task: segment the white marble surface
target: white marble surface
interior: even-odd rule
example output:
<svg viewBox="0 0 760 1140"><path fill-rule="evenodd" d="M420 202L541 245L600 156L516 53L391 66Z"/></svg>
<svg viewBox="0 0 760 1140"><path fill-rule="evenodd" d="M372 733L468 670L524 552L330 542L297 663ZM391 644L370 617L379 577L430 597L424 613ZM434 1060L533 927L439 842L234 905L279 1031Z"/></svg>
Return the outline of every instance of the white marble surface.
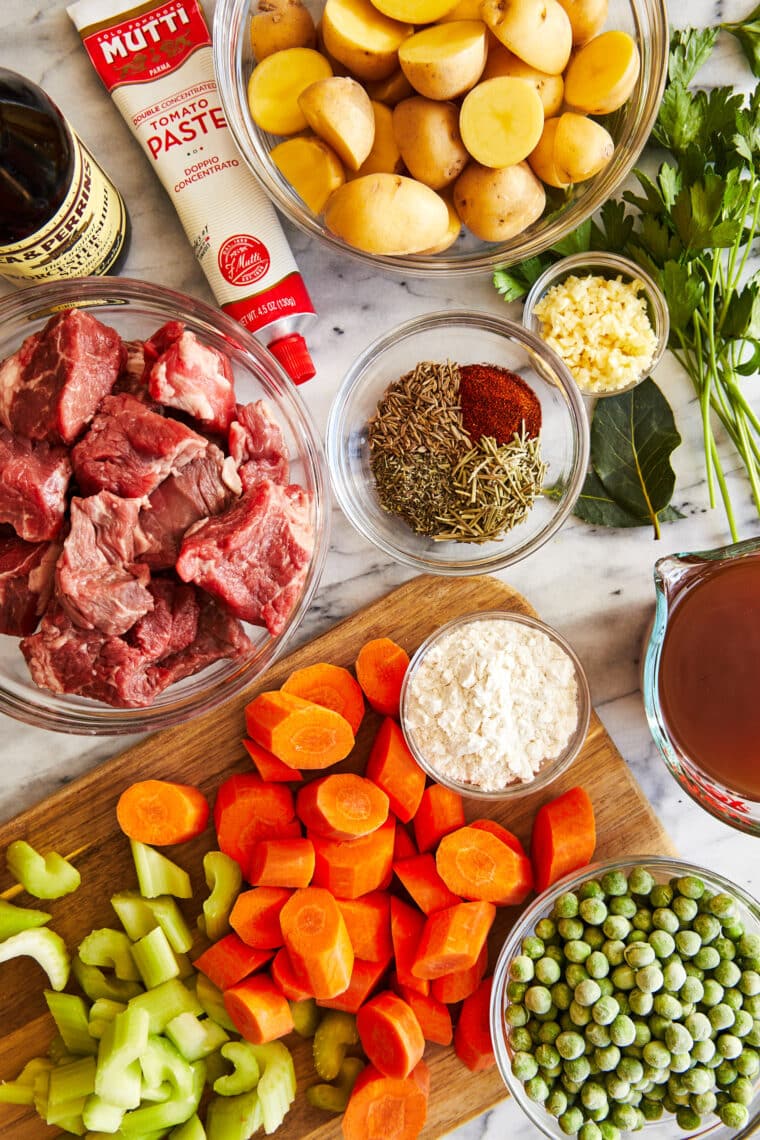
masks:
<svg viewBox="0 0 760 1140"><path fill-rule="evenodd" d="M540 614L569 638L587 670L595 707L683 856L718 871L760 895L760 843L721 825L690 802L667 773L648 733L639 686L640 646L653 606L652 566L656 557L678 550L710 548L728 540L722 511L708 509L698 413L689 382L668 356L656 375L674 408L683 443L673 456L678 479L674 501L687 517L665 528L658 544L647 530L598 531L573 518L542 551L501 575L529 598ZM126 273L212 300L166 197L93 71L60 0L0 0L0 64L20 70L45 87L113 176L125 196L134 226ZM350 361L370 340L402 320L434 309L466 305L499 314L507 311L485 275L465 282L382 275L352 260L336 256L292 228L290 239L321 319L308 337L319 375L300 390L320 429L324 428L331 399ZM8 818L127 745L125 738L100 740L50 735L3 718L0 728L0 818ZM410 571L389 561L358 536L334 506L330 552L318 597L297 637L301 643L410 576ZM459 1140L490 1140L507 1135L524 1140L537 1134L507 1102L452 1134ZM751 6L750 0L671 2L671 19L681 24L740 18ZM740 82L749 74L732 42L721 42L708 78L716 82ZM743 538L760 533L743 477L729 468L729 478ZM0 281L0 297L11 288Z"/></svg>

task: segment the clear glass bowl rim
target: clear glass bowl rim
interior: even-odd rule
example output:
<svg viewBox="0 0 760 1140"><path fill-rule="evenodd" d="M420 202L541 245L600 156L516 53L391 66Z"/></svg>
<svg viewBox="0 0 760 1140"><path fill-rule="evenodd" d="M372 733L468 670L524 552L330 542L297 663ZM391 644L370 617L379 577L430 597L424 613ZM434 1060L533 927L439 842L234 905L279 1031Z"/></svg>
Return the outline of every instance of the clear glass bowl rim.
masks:
<svg viewBox="0 0 760 1140"><path fill-rule="evenodd" d="M36 705L7 690L0 676L0 712L32 726L74 735L121 735L153 731L176 725L218 706L258 678L281 656L310 606L320 580L329 544L329 481L320 439L310 414L275 357L240 324L226 314L193 297L168 288L133 278L103 276L39 283L0 299L0 328L5 338L10 323L18 324L18 343L33 331L30 322L46 320L60 308L83 307L97 315L101 307L105 322L109 311L118 312L118 306L147 306L159 321L186 317L221 337L252 358L261 374L260 380L266 397L285 405L288 417L298 425L303 460L313 485L315 544L304 590L284 630L257 648L251 657L230 666L198 692L172 694L172 686L152 705L145 708L119 709L86 701L80 706L66 705L66 695L44 694L58 705Z"/></svg>
<svg viewBox="0 0 760 1140"><path fill-rule="evenodd" d="M377 337L355 358L342 380L329 411L325 436L325 445L333 491L342 510L355 529L371 543L396 560L423 572L441 575L464 576L501 570L528 556L545 543L562 525L569 515L581 491L588 467L590 444L589 424L580 390L559 356L534 333L512 319L469 309L438 310L413 318ZM366 369L387 350L416 335L442 326L463 325L468 331L479 330L505 337L534 353L554 375L566 397L577 451L577 461L562 504L541 532L522 547L489 556L433 563L417 556L388 541L370 527L348 491L349 481L346 476L346 450L341 439L348 403L363 380Z"/></svg>
<svg viewBox="0 0 760 1140"><path fill-rule="evenodd" d="M743 905L760 928L760 902L747 891L718 873L682 860L675 856L654 856L650 854L593 862L579 871L568 874L537 897L522 914L510 931L501 949L494 969L490 1009L490 1030L497 1066L508 1092L540 1133L554 1140L556 1133L551 1131L547 1122L548 1116L539 1105L534 1105L525 1094L522 1085L512 1074L507 1040L501 1015L505 999L509 965L522 940L540 918L546 916L559 895L574 890L587 880L615 870L629 871L635 867L641 867L667 878L694 875L704 880L708 888L731 894ZM757 1109L744 1128L734 1134L732 1140L742 1140L756 1132L759 1117ZM686 1135L678 1129L678 1137Z"/></svg>
<svg viewBox="0 0 760 1140"><path fill-rule="evenodd" d="M486 610L462 615L442 625L421 643L413 655L403 680L400 698L400 723L406 742L416 761L434 781L469 798L493 801L512 800L544 789L567 770L581 751L587 736L591 712L591 695L585 671L574 649L561 634L537 617L517 611L503 610ZM564 752L553 761L530 782L517 783L496 791L489 791L448 778L429 763L417 745L413 735L407 728L405 712L411 685L418 669L428 651L445 636L454 630L473 623L487 620L493 620L528 626L543 633L562 649L573 663L578 691L578 723Z"/></svg>

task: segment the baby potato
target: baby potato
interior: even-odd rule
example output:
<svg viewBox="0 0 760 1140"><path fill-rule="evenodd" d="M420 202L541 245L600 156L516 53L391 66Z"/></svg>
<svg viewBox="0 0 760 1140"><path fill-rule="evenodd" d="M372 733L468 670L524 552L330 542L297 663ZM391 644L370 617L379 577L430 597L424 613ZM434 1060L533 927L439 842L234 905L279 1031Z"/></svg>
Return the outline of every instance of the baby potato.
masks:
<svg viewBox="0 0 760 1140"><path fill-rule="evenodd" d="M254 121L262 130L275 135L292 135L306 129L307 121L298 101L302 91L313 83L332 75L330 65L320 53L310 48L289 48L265 57L254 69L248 82L248 100L250 112Z"/></svg>
<svg viewBox="0 0 760 1140"><path fill-rule="evenodd" d="M542 185L525 162L497 169L489 168L473 162L467 166L454 185L454 202L461 221L480 240L498 242L505 241L522 232L542 215L545 205L545 192Z"/></svg>
<svg viewBox="0 0 760 1140"><path fill-rule="evenodd" d="M385 104L390 107L395 106L400 100L413 96L414 90L402 71L398 69L385 79L376 81L366 81L364 85L371 100Z"/></svg>
<svg viewBox="0 0 760 1140"><path fill-rule="evenodd" d="M572 27L567 13L557 0L483 0L481 7L481 17L496 36L498 40L525 62L539 70L551 74L560 74L567 65L572 47Z"/></svg>
<svg viewBox="0 0 760 1140"><path fill-rule="evenodd" d="M311 84L299 95L298 104L312 130L330 146L349 169L357 171L369 154L373 145L375 130L375 120L370 99L363 87L355 79L345 76L327 78Z"/></svg>
<svg viewBox="0 0 760 1140"><path fill-rule="evenodd" d="M520 79L509 77L498 77L480 83L470 90L462 102L459 124L463 143L471 156L482 165L495 168L511 166L525 159L538 143L543 129L544 115L542 103L535 87Z"/></svg>
<svg viewBox="0 0 760 1140"><path fill-rule="evenodd" d="M542 102L545 117L556 115L561 108L563 100L564 82L561 74L551 75L531 67L501 44L497 43L489 51L486 66L482 76L482 80L500 77L510 77L524 79L535 88Z"/></svg>
<svg viewBox="0 0 760 1140"><path fill-rule="evenodd" d="M638 48L632 37L623 31L609 31L595 37L577 51L568 68L565 77L565 98L568 106L587 114L609 114L622 106L631 95L639 74L640 60Z"/></svg>
<svg viewBox="0 0 760 1140"><path fill-rule="evenodd" d="M481 0L458 0L457 4L438 19L439 24L440 23L458 20L480 20L480 6Z"/></svg>
<svg viewBox="0 0 760 1140"><path fill-rule="evenodd" d="M398 173L403 165L402 158L393 127L393 114L390 108L379 102L370 101L374 117L374 140L370 152L356 173L349 173L350 178L376 173Z"/></svg>
<svg viewBox="0 0 760 1140"><path fill-rule="evenodd" d="M455 98L471 88L478 80L484 68L487 54L485 25L480 21L452 21L424 29L403 42L398 51L399 64L414 89L424 97L443 101Z"/></svg>
<svg viewBox="0 0 760 1140"><path fill-rule="evenodd" d="M282 141L270 151L270 158L310 209L316 214L321 213L330 194L345 182L345 172L337 154L321 139L308 136L300 136Z"/></svg>
<svg viewBox="0 0 760 1140"><path fill-rule="evenodd" d="M607 165L614 152L614 141L604 127L593 119L571 112L565 112L559 117L554 138L553 154L555 167L558 177L569 183L583 181L592 177Z"/></svg>
<svg viewBox="0 0 760 1140"><path fill-rule="evenodd" d="M545 184L559 188L564 188L570 184L561 178L557 170L554 159L554 146L559 117L554 117L546 119L541 137L535 148L528 157L528 162L535 175Z"/></svg>
<svg viewBox="0 0 760 1140"><path fill-rule="evenodd" d="M442 252L449 248L456 242L462 231L462 223L454 204L451 189L446 189L441 195L449 213L449 225L446 234L437 244L419 252L426 254L434 254Z"/></svg>
<svg viewBox="0 0 760 1140"><path fill-rule="evenodd" d="M432 23L438 20L443 16L454 6L455 0L371 0L375 7L386 16L407 23L415 25L422 25Z"/></svg>
<svg viewBox="0 0 760 1140"><path fill-rule="evenodd" d="M582 45L600 32L606 22L608 10L608 0L558 0L570 19L573 35L573 44L577 46Z"/></svg>
<svg viewBox="0 0 760 1140"><path fill-rule="evenodd" d="M401 43L414 32L409 25L389 18L377 10L369 0L327 0L322 16L321 31L323 42L328 52L361 80L381 80L390 76L398 67L397 53Z"/></svg>
<svg viewBox="0 0 760 1140"><path fill-rule="evenodd" d="M399 102L392 114L393 131L403 160L410 174L415 178L434 189L440 189L450 184L461 173L470 156L462 141L459 130L459 111L454 103L436 101L416 96Z"/></svg>
<svg viewBox="0 0 760 1140"><path fill-rule="evenodd" d="M346 183L331 195L325 208L325 223L329 231L353 247L368 253L383 255L403 255L420 252L441 242L449 229L449 214L443 199L430 188L413 179L399 175L381 173L362 176Z"/></svg>
<svg viewBox="0 0 760 1140"><path fill-rule="evenodd" d="M315 43L315 26L311 14L300 0L259 0L258 9L251 19L251 44L254 56L259 61L275 52L294 47L313 47Z"/></svg>

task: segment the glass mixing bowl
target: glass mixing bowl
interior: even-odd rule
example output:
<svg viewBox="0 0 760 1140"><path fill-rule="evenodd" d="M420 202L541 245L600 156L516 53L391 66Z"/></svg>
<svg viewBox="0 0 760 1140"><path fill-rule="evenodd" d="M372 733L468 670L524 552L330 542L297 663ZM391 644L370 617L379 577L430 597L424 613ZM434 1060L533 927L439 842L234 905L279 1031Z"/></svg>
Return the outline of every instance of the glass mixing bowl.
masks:
<svg viewBox="0 0 760 1140"><path fill-rule="evenodd" d="M232 363L239 403L262 398L269 404L283 432L291 462L291 479L312 493L311 519L316 543L304 586L283 630L273 637L260 627L246 626L253 648L244 659L219 661L197 674L171 685L146 708L117 709L90 699L47 692L32 681L16 637L0 635L0 712L39 727L61 732L95 735L138 733L168 727L215 707L255 680L284 650L308 609L319 582L328 545L329 494L320 440L310 417L293 386L272 355L233 319L197 300L162 287L123 278L88 278L33 286L0 301L0 361L15 351L24 338L40 329L54 313L71 306L87 309L104 323L114 327L124 339L144 339L167 321L179 320L211 346L225 353Z"/></svg>

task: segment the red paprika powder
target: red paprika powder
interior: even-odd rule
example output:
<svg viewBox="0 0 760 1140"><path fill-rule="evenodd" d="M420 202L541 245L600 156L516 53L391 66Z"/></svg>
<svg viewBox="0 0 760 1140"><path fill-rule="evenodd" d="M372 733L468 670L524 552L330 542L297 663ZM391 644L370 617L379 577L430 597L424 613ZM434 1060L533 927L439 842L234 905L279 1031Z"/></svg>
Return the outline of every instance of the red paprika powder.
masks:
<svg viewBox="0 0 760 1140"><path fill-rule="evenodd" d="M529 385L518 375L506 369L486 364L460 365L460 401L464 428L476 443L484 435L494 437L499 445L509 443L516 433L520 434L523 427L528 438L537 436L541 427L541 406L538 398Z"/></svg>

